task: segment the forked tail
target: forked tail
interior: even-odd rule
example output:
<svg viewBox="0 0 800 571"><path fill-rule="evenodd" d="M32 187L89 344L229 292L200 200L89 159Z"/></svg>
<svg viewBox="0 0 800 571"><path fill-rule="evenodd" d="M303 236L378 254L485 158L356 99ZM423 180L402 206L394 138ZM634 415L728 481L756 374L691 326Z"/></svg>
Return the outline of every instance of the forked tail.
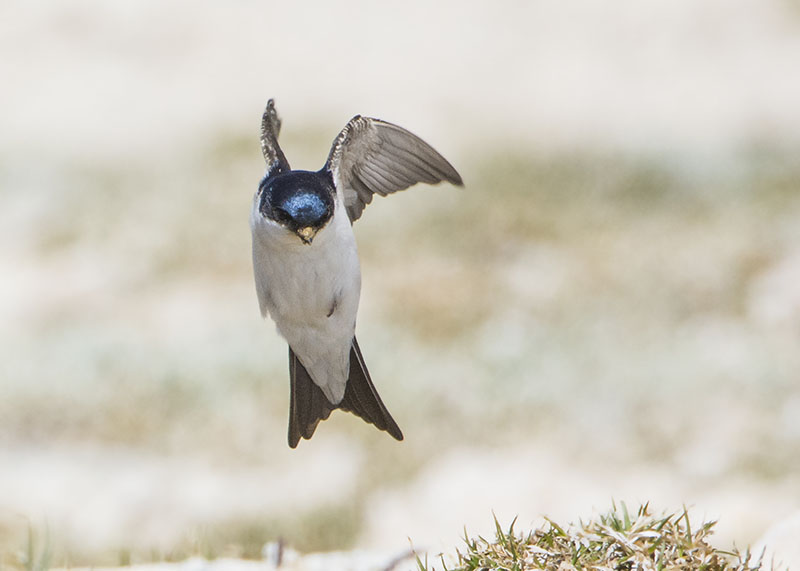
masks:
<svg viewBox="0 0 800 571"><path fill-rule="evenodd" d="M354 336L350 353L350 372L343 399L338 405L331 404L303 366L293 351L289 349L291 391L288 439L290 448L295 448L301 438L310 439L320 421L327 419L332 411L337 408L353 413L379 429L387 432L397 440L403 440L402 432L386 408L372 382L356 339Z"/></svg>

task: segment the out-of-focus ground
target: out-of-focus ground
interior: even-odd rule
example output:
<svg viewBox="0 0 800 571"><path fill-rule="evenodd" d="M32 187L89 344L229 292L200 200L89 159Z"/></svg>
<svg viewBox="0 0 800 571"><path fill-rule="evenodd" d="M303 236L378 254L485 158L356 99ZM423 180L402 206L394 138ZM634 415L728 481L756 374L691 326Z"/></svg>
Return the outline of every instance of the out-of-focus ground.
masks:
<svg viewBox="0 0 800 571"><path fill-rule="evenodd" d="M53 564L116 564L187 556L258 556L264 543L280 538L302 551L362 548L401 553L409 547L452 550L466 525L471 534L493 529L492 517L536 526L542 515L573 522L609 505L612 498L677 510L686 504L700 517L720 519L716 538L721 547L752 544L770 525L800 510L800 5L791 0L559 2L410 2L396 8L355 0L311 6L299 3L97 2L4 4L0 9L0 348L0 554L7 565L26 544L27 529L53 551ZM365 278L357 332L374 380L407 439L399 444L349 415L337 413L294 452L285 445L288 387L285 344L259 315L251 278L248 219L250 202L263 167L257 139L261 109L272 95L285 122L281 140L293 167L317 169L339 129L355 112L378 116L405 126L430 141L461 170L466 188L420 188L373 203L356 227Z"/></svg>

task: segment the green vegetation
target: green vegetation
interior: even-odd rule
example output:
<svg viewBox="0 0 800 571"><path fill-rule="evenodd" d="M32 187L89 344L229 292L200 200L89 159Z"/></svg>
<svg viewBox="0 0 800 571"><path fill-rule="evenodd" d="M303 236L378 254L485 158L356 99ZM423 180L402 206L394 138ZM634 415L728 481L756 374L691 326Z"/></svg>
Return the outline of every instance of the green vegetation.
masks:
<svg viewBox="0 0 800 571"><path fill-rule="evenodd" d="M457 551L455 567L448 567L443 556L441 562L442 569L448 571L487 571L491 570L520 571L532 570L565 571L575 570L620 571L655 570L747 571L761 569L763 563L748 551L741 553L735 549L729 552L714 549L707 541L715 522L707 522L693 528L686 510L676 514L655 516L647 504L641 507L632 515L623 502L618 509L616 503L609 512L589 521L564 527L550 520L541 528L524 534L514 531L514 521L505 532L495 518L496 535L493 540L465 537L466 549ZM420 571L434 571L435 567L418 557L417 561Z"/></svg>

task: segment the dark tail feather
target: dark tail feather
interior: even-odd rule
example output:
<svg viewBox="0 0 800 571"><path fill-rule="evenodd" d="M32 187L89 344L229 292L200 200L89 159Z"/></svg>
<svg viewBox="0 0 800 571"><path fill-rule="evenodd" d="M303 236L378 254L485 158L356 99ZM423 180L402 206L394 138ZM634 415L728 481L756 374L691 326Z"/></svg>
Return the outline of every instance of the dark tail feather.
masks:
<svg viewBox="0 0 800 571"><path fill-rule="evenodd" d="M288 440L290 448L296 448L301 437L310 439L320 421L328 418L332 410L336 407L329 402L321 390L312 380L308 372L300 362L290 347L289 352L291 390L290 395L290 404Z"/></svg>
<svg viewBox="0 0 800 571"><path fill-rule="evenodd" d="M397 440L403 440L403 434L383 403L372 382L355 337L352 343L350 355L350 372L343 400L336 406L329 402L320 388L314 383L309 374L289 347L290 375L291 389L288 440L289 446L293 449L298 445L300 438L310 439L320 421L328 418L332 410L338 408L353 413L367 422L388 433Z"/></svg>
<svg viewBox="0 0 800 571"><path fill-rule="evenodd" d="M354 336L351 348L350 359L350 372L343 400L339 403L338 408L351 412L379 429L387 432L397 440L403 440L403 435L400 429L386 408L373 384L356 339Z"/></svg>

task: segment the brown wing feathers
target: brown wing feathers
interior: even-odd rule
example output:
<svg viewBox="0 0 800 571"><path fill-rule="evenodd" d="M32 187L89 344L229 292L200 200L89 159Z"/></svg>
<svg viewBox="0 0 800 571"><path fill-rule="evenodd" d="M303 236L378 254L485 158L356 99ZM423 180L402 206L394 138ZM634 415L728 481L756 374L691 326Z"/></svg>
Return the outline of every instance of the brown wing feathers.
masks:
<svg viewBox="0 0 800 571"><path fill-rule="evenodd" d="M267 165L267 176L271 176L280 172L290 171L290 166L285 156L278 143L278 138L281 127L281 121L277 113L273 99L270 99L267 104L262 116L260 141L263 155Z"/></svg>
<svg viewBox="0 0 800 571"><path fill-rule="evenodd" d="M332 173L338 190L342 193L351 222L358 219L366 205L370 203L374 194L384 196L407 188L419 182L434 184L445 181L459 186L463 184L460 176L450 163L434 149L420 138L399 126L380 120L356 115L335 139L325 166Z"/></svg>

